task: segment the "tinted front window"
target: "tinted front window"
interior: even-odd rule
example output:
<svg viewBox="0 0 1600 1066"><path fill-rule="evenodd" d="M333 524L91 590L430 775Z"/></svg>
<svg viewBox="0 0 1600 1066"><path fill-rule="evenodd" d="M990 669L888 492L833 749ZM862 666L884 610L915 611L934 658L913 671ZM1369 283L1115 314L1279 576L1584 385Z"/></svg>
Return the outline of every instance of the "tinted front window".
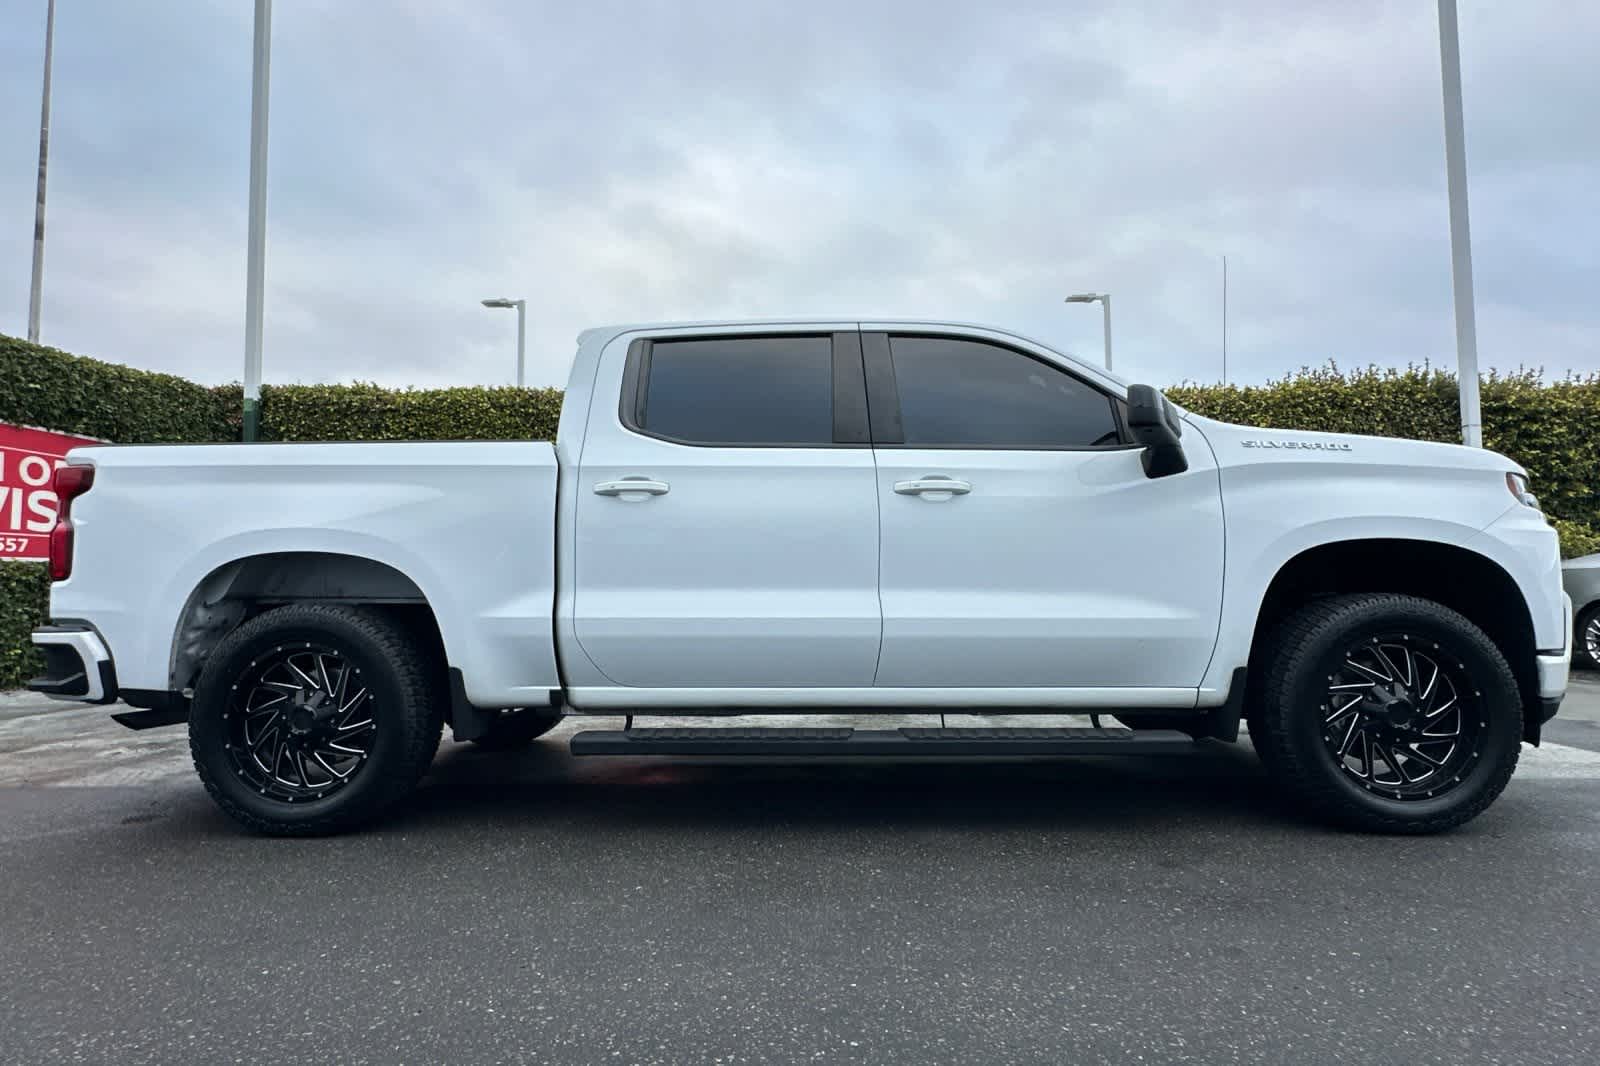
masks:
<svg viewBox="0 0 1600 1066"><path fill-rule="evenodd" d="M832 348L829 336L745 337L654 342L650 352L639 426L651 433L678 440L708 444L827 444L832 442Z"/></svg>
<svg viewBox="0 0 1600 1066"><path fill-rule="evenodd" d="M1067 373L1008 348L959 338L898 336L891 338L891 352L906 444L926 446L1077 447L1116 444L1119 438L1109 396Z"/></svg>

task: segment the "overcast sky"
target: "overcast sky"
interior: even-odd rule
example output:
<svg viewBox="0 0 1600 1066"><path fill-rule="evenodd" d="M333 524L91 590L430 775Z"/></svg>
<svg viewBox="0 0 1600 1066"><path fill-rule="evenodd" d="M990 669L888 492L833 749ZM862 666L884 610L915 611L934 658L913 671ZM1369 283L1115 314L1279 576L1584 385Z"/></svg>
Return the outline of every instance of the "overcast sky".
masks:
<svg viewBox="0 0 1600 1066"><path fill-rule="evenodd" d="M608 2L278 0L274 12L265 340L267 382L373 380L388 384L509 383L514 369L514 314L479 307L486 295L528 299L530 383L563 383L577 331L611 321L819 314L939 317L996 322L1098 358L1099 309L1060 303L1073 290L1112 292L1117 370L1140 381L1215 380L1221 375L1221 255L1229 256L1229 376L1256 382L1308 363L1454 362L1436 4L1214 0L1201 4L880 0ZM242 365L251 26L250 0L58 0L42 339L72 351L214 382L239 379ZM1486 366L1600 371L1600 4L1462 1L1461 29L1480 348ZM45 0L0 0L0 333L25 334Z"/></svg>

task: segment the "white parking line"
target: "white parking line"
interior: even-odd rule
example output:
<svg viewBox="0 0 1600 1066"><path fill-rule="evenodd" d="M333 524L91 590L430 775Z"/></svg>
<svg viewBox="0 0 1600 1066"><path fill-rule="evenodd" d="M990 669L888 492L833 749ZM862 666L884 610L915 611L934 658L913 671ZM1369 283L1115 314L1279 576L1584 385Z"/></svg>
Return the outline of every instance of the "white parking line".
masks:
<svg viewBox="0 0 1600 1066"><path fill-rule="evenodd" d="M1520 778L1559 779L1600 779L1600 753L1576 747L1544 741L1539 748L1523 747L1515 777Z"/></svg>

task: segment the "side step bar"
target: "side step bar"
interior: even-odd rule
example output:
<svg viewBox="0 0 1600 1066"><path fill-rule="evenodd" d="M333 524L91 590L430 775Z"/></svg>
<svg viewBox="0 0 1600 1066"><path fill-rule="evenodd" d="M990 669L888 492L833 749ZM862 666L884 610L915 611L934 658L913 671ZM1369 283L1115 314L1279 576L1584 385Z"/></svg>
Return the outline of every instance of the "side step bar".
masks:
<svg viewBox="0 0 1600 1066"><path fill-rule="evenodd" d="M665 755L788 756L846 755L883 756L1128 755L1169 755L1195 752L1199 743L1181 731L1074 728L904 728L889 730L857 730L850 728L743 728L679 727L582 731L570 738L572 755Z"/></svg>

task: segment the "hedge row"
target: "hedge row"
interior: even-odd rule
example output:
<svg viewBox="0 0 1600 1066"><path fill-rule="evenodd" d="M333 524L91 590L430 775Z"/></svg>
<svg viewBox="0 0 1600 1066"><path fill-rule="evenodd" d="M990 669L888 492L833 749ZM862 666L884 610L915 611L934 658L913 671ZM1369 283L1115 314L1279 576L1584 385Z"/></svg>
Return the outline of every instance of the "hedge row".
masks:
<svg viewBox="0 0 1600 1066"><path fill-rule="evenodd" d="M179 378L108 364L0 335L0 420L73 432L123 443L237 441L242 419L242 394L239 385L207 388ZM262 391L262 437L274 440L547 439L555 434L563 396L557 389L469 388L394 391L369 384L267 386ZM1459 440L1455 378L1427 366L1400 371L1369 369L1346 373L1331 365L1256 387L1182 385L1168 391L1174 400L1199 413L1242 424L1451 441ZM1484 378L1482 392L1486 446L1510 455L1529 469L1536 491L1560 532L1564 555L1575 556L1600 550L1600 375L1545 385L1532 372ZM0 690L15 686L38 669L27 635L44 614L48 584L38 564L0 562Z"/></svg>
<svg viewBox="0 0 1600 1066"><path fill-rule="evenodd" d="M231 427L226 398L217 391L172 375L147 372L71 354L0 334L0 421L40 427L118 442L158 443L238 440L238 430Z"/></svg>

